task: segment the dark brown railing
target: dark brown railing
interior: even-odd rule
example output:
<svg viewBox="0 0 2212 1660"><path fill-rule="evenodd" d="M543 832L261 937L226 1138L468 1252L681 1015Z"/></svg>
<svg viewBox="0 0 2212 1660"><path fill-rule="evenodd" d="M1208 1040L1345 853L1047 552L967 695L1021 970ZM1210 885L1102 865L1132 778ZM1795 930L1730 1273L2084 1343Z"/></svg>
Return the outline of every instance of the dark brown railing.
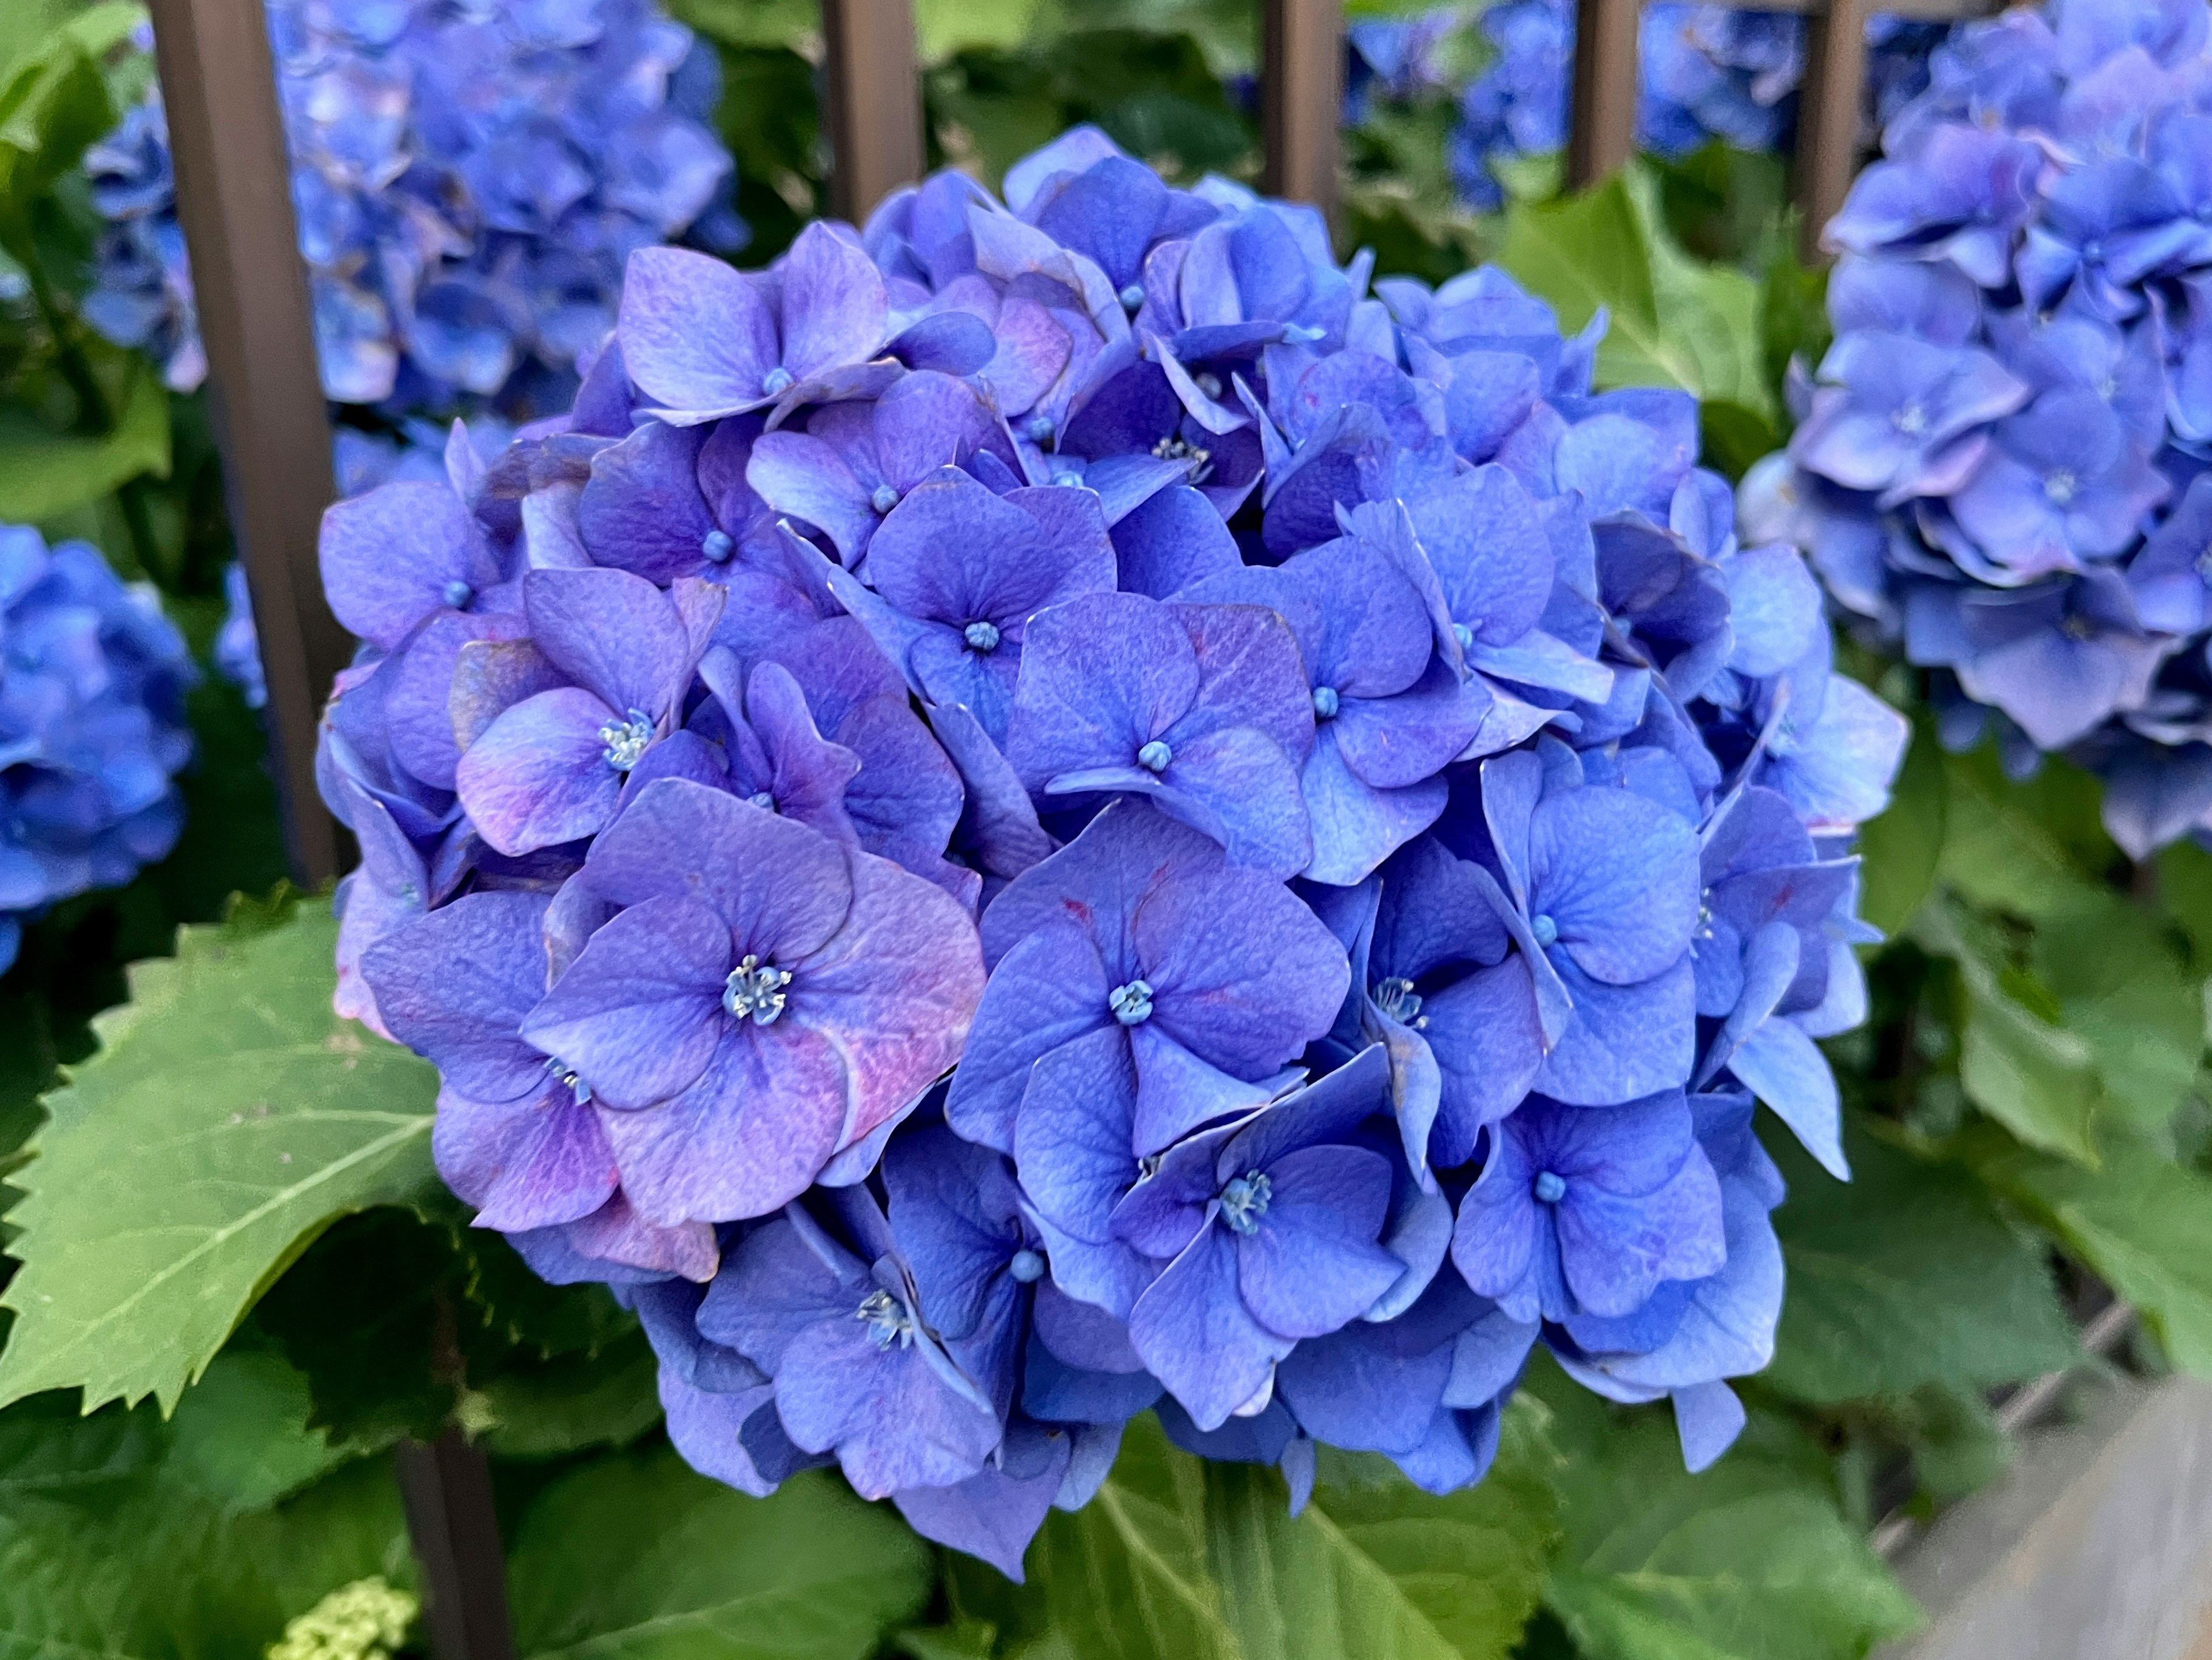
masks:
<svg viewBox="0 0 2212 1660"><path fill-rule="evenodd" d="M315 550L319 515L333 496L330 422L319 385L307 279L296 248L285 147L261 0L150 0L174 160L180 220L188 244L230 513L251 587L267 681L271 736L293 872L304 885L319 886L338 875L344 842L313 788L313 756L319 706L350 645L323 599ZM911 0L822 0L835 211L856 221L888 191L920 175L925 156ZM440 1660L507 1660L512 1652L488 1469L481 1455L454 1434L429 1447L403 1448L398 1468L427 1585L431 1640ZM1340 155L1343 0L1262 0L1264 183L1270 192L1334 209ZM1817 232L1840 204L1855 166L1869 0L1762 0L1761 9L1806 11L1811 22L1796 170L1808 257L1818 257ZM1639 0L1579 0L1568 177L1577 185L1597 179L1628 159L1634 143ZM1922 17L1959 17L1996 9L1993 0L1881 0L1883 11Z"/></svg>

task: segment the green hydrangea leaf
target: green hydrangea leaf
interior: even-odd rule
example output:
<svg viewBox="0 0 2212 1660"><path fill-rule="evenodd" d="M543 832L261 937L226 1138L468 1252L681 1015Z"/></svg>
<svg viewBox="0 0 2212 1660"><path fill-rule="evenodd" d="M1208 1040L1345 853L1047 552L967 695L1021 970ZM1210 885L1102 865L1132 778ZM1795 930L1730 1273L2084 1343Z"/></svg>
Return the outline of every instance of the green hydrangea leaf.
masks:
<svg viewBox="0 0 2212 1660"><path fill-rule="evenodd" d="M21 1268L0 1300L16 1317L0 1364L0 1404L42 1389L82 1386L87 1408L153 1395L169 1410L264 1288L336 1217L374 1205L415 1201L436 1189L428 1152L436 1076L428 1064L332 1014L330 1006L336 926L326 905L316 901L256 939L219 927L182 930L175 958L140 964L131 972L133 1000L95 1022L101 1049L46 1102L50 1119L32 1144L35 1158L9 1179L27 1195L11 1214Z"/></svg>
<svg viewBox="0 0 2212 1660"><path fill-rule="evenodd" d="M379 1460L350 1464L276 1509L234 1514L170 1481L163 1471L76 1493L10 1498L0 1511L0 1655L6 1660L176 1660L182 1655L257 1655L282 1635L284 1625L334 1588L374 1573L410 1584L415 1573L398 1495L389 1465Z"/></svg>
<svg viewBox="0 0 2212 1660"><path fill-rule="evenodd" d="M2202 983L2189 970L2159 920L2142 908L2109 892L2097 891L2053 909L2039 924L2033 954L2033 970L2058 1001L2062 1024L2085 1043L2102 1081L2099 1120L2141 1134L2154 1133L2172 1117L2192 1087L2204 1046L2205 1018Z"/></svg>
<svg viewBox="0 0 2212 1660"><path fill-rule="evenodd" d="M167 1466L172 1477L228 1511L263 1510L309 1487L351 1456L310 1426L312 1403L307 1379L271 1348L234 1346L219 1354L197 1383L187 1390L173 1414Z"/></svg>
<svg viewBox="0 0 2212 1660"><path fill-rule="evenodd" d="M1569 1460L1563 1478L1566 1544L1548 1582L1546 1601L1587 1660L1857 1660L1876 1644L1907 1634L1918 1624L1919 1611L1838 1508L1822 1455L1791 1427L1757 1415L1737 1447L1699 1476L1686 1473L1669 1414L1662 1408L1621 1411L1566 1383L1553 1368L1539 1369L1557 1416L1554 1433Z"/></svg>
<svg viewBox="0 0 2212 1660"><path fill-rule="evenodd" d="M1948 774L1933 730L1917 722L1887 807L1862 828L1856 850L1861 857L1861 916L1888 935L1903 931L1934 887L1945 842L1948 810Z"/></svg>
<svg viewBox="0 0 2212 1660"><path fill-rule="evenodd" d="M2101 1165L2094 1171L2022 1149L1995 1155L1983 1166L1985 1177L2042 1221L2140 1313L2178 1368L2212 1377L2212 1180L2179 1166L2142 1142L2114 1139L2105 1144Z"/></svg>
<svg viewBox="0 0 2212 1660"><path fill-rule="evenodd" d="M599 1445L625 1445L659 1422L662 1410L657 1390L658 1363L641 1331L635 1331L597 1354L566 1353L545 1360L520 1356L519 1363L484 1381L473 1390L471 1409L486 1421L483 1438L489 1451L502 1456L538 1457L565 1454Z"/></svg>
<svg viewBox="0 0 2212 1660"><path fill-rule="evenodd" d="M1960 1083L1974 1105L2033 1146L2091 1164L2097 1156L2092 1123L2103 1091L2092 1052L2081 1036L2055 1024L2058 1007L2029 1007L2011 994L2014 989L2037 995L2037 1002L2052 1001L2050 993L1989 960L1966 925L1969 921L1951 904L1923 907L1913 924L1912 937L1923 949L1955 962L1965 1000L1960 1034Z"/></svg>
<svg viewBox="0 0 2212 1660"><path fill-rule="evenodd" d="M1608 311L1611 325L1596 356L1595 380L1598 385L1675 386L1702 398L1724 401L1768 422L1776 413L1762 368L1759 286L1740 271L1698 263L1674 246L1660 224L1650 178L1633 167L1576 196L1543 204L1516 203L1509 208L1497 262L1529 290L1552 303L1569 334L1582 328L1601 306Z"/></svg>
<svg viewBox="0 0 2212 1660"><path fill-rule="evenodd" d="M2005 778L1992 745L1969 755L1944 757L1948 819L1939 872L1944 882L1977 905L2006 910L2032 921L2081 897L2118 859L2118 850L2103 832L2099 816L2100 790L2094 779L2054 757L2048 757L2034 779L2018 785Z"/></svg>
<svg viewBox="0 0 2212 1660"><path fill-rule="evenodd" d="M1205 1462L1173 1447L1151 1414L1131 1422L1113 1473L1085 1510L1050 1517L1025 1562L1029 1584L1016 1593L990 1570L951 1560L951 1590L957 1610L973 1623L994 1626L1009 1653L1109 1660L1500 1660L1511 1651L1536 1604L1555 1530L1552 1454L1541 1432L1541 1408L1522 1402L1508 1413L1497 1463L1481 1485L1442 1499L1420 1493L1382 1458L1328 1455L1305 1513L1291 1517L1287 1487L1272 1469Z"/></svg>
<svg viewBox="0 0 2212 1660"><path fill-rule="evenodd" d="M23 410L0 408L0 520L13 523L46 520L104 496L131 479L147 473L166 477L172 465L167 393L149 365L133 364L120 414L112 430L97 437L55 433Z"/></svg>
<svg viewBox="0 0 2212 1660"><path fill-rule="evenodd" d="M927 1598L933 1578L930 1553L888 1506L867 1506L827 1475L811 1471L789 1480L771 1499L755 1499L694 1473L665 1445L647 1453L606 1455L559 1479L533 1501L510 1543L508 1562L517 1651L525 1660L620 1656L625 1660L677 1660L711 1654L735 1660L863 1660L887 1631L913 1616Z"/></svg>
<svg viewBox="0 0 2212 1660"><path fill-rule="evenodd" d="M2039 1243L2003 1219L1970 1171L1930 1163L1855 1134L1847 1142L1854 1179L1847 1185L1831 1179L1793 1144L1778 1150L1790 1195L1773 1217L1788 1264L1789 1283L1773 1360L1762 1381L1802 1402L1831 1403L1872 1395L1905 1395L1925 1385L1987 1387L2019 1381L2065 1365L2077 1347Z"/></svg>

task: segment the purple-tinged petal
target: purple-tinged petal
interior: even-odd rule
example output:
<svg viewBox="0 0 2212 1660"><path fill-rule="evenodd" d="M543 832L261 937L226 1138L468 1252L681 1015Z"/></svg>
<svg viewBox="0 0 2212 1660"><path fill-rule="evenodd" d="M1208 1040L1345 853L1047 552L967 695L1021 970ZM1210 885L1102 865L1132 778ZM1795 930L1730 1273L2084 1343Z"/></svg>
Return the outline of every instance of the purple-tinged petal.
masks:
<svg viewBox="0 0 2212 1660"><path fill-rule="evenodd" d="M843 1059L828 1037L786 1019L770 1026L719 1018L720 1043L695 1084L655 1107L603 1116L625 1192L642 1216L665 1225L690 1221L718 1222L769 1215L805 1192L836 1150L848 1111Z"/></svg>
<svg viewBox="0 0 2212 1660"><path fill-rule="evenodd" d="M1268 1329L1288 1338L1323 1336L1359 1316L1399 1279L1407 1265L1376 1243L1387 1213L1391 1187L1389 1162L1378 1153L1351 1146L1316 1146L1293 1151L1267 1164L1273 1193L1255 1231L1237 1241L1238 1286L1248 1310Z"/></svg>
<svg viewBox="0 0 2212 1660"><path fill-rule="evenodd" d="M1237 1287L1237 1253L1234 1237L1224 1227L1208 1225L1138 1299L1129 1318L1130 1339L1150 1371L1167 1387L1201 1430L1216 1430L1267 1383L1274 1364L1289 1353L1293 1341L1267 1331L1248 1311Z"/></svg>
<svg viewBox="0 0 2212 1660"><path fill-rule="evenodd" d="M975 1012L966 1049L947 1095L946 1121L964 1137L1003 1152L1014 1152L1018 1116L1033 1067L1057 1049L1112 1022L1107 999L1112 988L1090 932L1062 915L1019 939L995 964Z"/></svg>
<svg viewBox="0 0 2212 1660"><path fill-rule="evenodd" d="M770 399L762 382L782 356L775 319L757 285L718 259L682 249L648 246L632 253L627 265L617 335L629 377L647 396L686 424L756 406Z"/></svg>
<svg viewBox="0 0 2212 1660"><path fill-rule="evenodd" d="M810 828L688 780L668 779L645 789L592 847L586 865L595 889L616 903L631 905L659 896L685 897L706 904L722 918L741 948L771 962L793 962L819 950L842 925L852 904L853 879L842 847Z"/></svg>
<svg viewBox="0 0 2212 1660"><path fill-rule="evenodd" d="M1121 1030L1110 1024L1057 1044L1033 1063L1012 1134L1013 1153L1024 1191L1042 1215L1073 1235L1097 1243L1109 1239L1111 1213L1139 1173L1132 1140L1138 1080Z"/></svg>
<svg viewBox="0 0 2212 1660"><path fill-rule="evenodd" d="M609 731L623 719L592 692L568 686L538 694L501 714L461 757L457 769L457 789L464 806L486 842L505 854L514 855L594 835L611 818L621 792L622 775L608 760Z"/></svg>
<svg viewBox="0 0 2212 1660"><path fill-rule="evenodd" d="M441 1089L433 1136L433 1155L441 1178L467 1201L478 1207L473 1225L512 1233L579 1221L598 1211L616 1189L618 1177L614 1158L596 1112L564 1085L545 1076L540 1067L540 1092L519 1100L483 1104Z"/></svg>
<svg viewBox="0 0 2212 1660"><path fill-rule="evenodd" d="M617 1110L641 1110L676 1095L698 1079L714 1055L726 1025L719 1000L731 961L728 930L711 909L686 897L652 898L617 915L596 932L559 983L523 1022L522 1036L534 1046L577 1072L600 1101Z"/></svg>
<svg viewBox="0 0 2212 1660"><path fill-rule="evenodd" d="M441 608L462 606L500 580L498 567L477 526L452 490L442 483L397 482L330 507L323 514L319 556L326 597L337 619L352 633L386 649L394 648L415 625Z"/></svg>
<svg viewBox="0 0 2212 1660"><path fill-rule="evenodd" d="M383 939L364 955L361 970L375 995L378 1009L392 1037L434 1061L445 1085L476 1102L498 1104L535 1094L547 1080L543 1058L520 1037L520 1023L544 994L548 971L543 926L548 902L544 895L514 892L468 894Z"/></svg>
<svg viewBox="0 0 2212 1660"><path fill-rule="evenodd" d="M844 459L821 438L786 429L768 433L754 441L745 472L746 482L774 511L801 520L829 536L847 568L857 564L881 521L871 501L871 490L856 477Z"/></svg>
<svg viewBox="0 0 2212 1660"><path fill-rule="evenodd" d="M960 903L944 890L884 859L856 850L849 852L852 903L843 924L831 939L805 956L786 958L793 975L785 1022L818 1031L843 1058L849 1111L836 1145L848 1146L906 1107L959 1058L986 983L975 926Z"/></svg>
<svg viewBox="0 0 2212 1660"><path fill-rule="evenodd" d="M889 305L883 279L860 247L818 221L803 229L779 265L782 316L781 364L799 380L875 357L884 340ZM633 377L647 385L633 365Z"/></svg>

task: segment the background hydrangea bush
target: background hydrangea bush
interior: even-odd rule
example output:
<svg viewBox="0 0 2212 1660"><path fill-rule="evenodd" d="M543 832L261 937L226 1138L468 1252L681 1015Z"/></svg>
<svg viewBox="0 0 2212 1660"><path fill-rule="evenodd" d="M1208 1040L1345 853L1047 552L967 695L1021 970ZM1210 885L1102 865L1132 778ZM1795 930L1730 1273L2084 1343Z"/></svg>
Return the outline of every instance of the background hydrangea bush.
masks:
<svg viewBox="0 0 2212 1660"><path fill-rule="evenodd" d="M1303 1504L1317 1444L1382 1454L1438 1493L1480 1478L1532 1344L1611 1399L1673 1401L1689 1464L1710 1463L1745 1421L1724 1380L1765 1364L1783 1287L1768 1213L1783 1184L1750 1129L1754 1091L1840 1177L1838 1091L1814 1043L1863 1017L1851 832L1882 806L1905 723L1832 666L1817 586L1793 549L1738 547L1727 483L1696 468L1695 403L1682 393L1589 392L1600 323L1566 340L1546 307L1488 269L1436 290L1334 264L1316 216L1214 179L1181 192L1083 128L1011 170L1003 205L952 173L891 198L859 235L818 225L758 276L676 250L634 255L618 325L568 420L539 423L487 465L457 430L443 481L391 483L330 511L322 555L332 606L368 645L330 705L321 775L365 854L342 899L339 1003L439 1065L441 1172L549 1279L614 1283L647 1322L675 1444L699 1468L751 1493L833 1458L858 1492L1012 1574L1048 1507L1080 1508L1108 1473L1126 1420L1149 1407L1189 1450L1283 1467Z"/></svg>
<svg viewBox="0 0 2212 1660"><path fill-rule="evenodd" d="M2105 779L2104 824L2132 859L2212 824L2212 745L2206 742L2207 544L2212 483L2204 480L2204 285L2212 255L2203 238L2207 15L2202 7L2075 3L1972 25L1935 58L1932 85L1889 124L1883 159L1863 173L1827 236L1844 254L1828 293L1836 340L1805 389L1806 419L1760 493L1762 521L1801 537L1838 600L1913 664L1933 669L1945 743L1968 749L1992 727L2016 776L2034 769L2040 751L2069 754Z"/></svg>
<svg viewBox="0 0 2212 1660"><path fill-rule="evenodd" d="M192 755L183 699L197 674L182 639L149 587L126 588L89 544L71 541L51 548L33 527L0 525L0 974L14 963L25 922L58 901L98 888L118 887L173 848L182 826L182 801L173 781Z"/></svg>
<svg viewBox="0 0 2212 1660"><path fill-rule="evenodd" d="M498 408L524 413L562 408L574 391L575 362L610 327L624 260L634 249L685 236L722 252L743 247L749 232L732 208L730 158L708 125L720 91L714 57L648 0L592 0L582 5L477 5L447 0L376 5L355 0L276 0L267 9L292 160L301 251L310 270L320 372L331 400L412 413ZM158 87L85 157L97 208L109 222L85 314L112 339L153 353L173 388L191 390L204 375Z"/></svg>
<svg viewBox="0 0 2212 1660"><path fill-rule="evenodd" d="M1462 200L1478 212L1497 212L1513 194L1529 194L1530 163L1554 161L1565 148L1577 19L1568 0L1495 0L1479 8L1444 7L1416 16L1356 21L1347 33L1353 52L1347 122L1364 123L1372 107L1447 96L1456 105L1444 157ZM1715 142L1742 152L1784 155L1795 143L1797 90L1804 69L1804 21L1796 14L1672 3L1645 7L1639 27L1640 91L1636 132L1639 149L1678 162ZM1878 13L1868 19L1868 118L1877 128L1927 82L1927 58L1950 27Z"/></svg>

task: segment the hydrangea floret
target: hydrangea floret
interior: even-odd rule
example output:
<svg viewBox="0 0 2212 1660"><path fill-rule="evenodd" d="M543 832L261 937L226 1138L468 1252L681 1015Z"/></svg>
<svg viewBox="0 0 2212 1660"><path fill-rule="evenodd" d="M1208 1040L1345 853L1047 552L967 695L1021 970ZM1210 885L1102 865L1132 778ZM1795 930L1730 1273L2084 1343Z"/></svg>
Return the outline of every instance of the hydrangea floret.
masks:
<svg viewBox="0 0 2212 1660"><path fill-rule="evenodd" d="M198 676L182 636L164 615L150 585L122 583L91 544L74 540L51 545L32 527L0 525L0 973L15 960L24 925L58 901L93 890L119 886L172 849L183 826L183 800L174 781L193 754L184 700Z"/></svg>
<svg viewBox="0 0 2212 1660"><path fill-rule="evenodd" d="M710 126L720 86L714 54L651 0L585 0L557 5L489 5L449 0L267 0L290 157L301 254L309 268L321 379L331 400L410 411L497 406L514 416L566 408L575 390L574 364L611 327L629 253L680 236L725 252L742 247L749 233L732 209L732 163ZM158 87L85 157L94 204L106 221L85 314L106 336L154 355L173 388L191 391L205 375Z"/></svg>
<svg viewBox="0 0 2212 1660"><path fill-rule="evenodd" d="M2204 302L2212 272L2209 19L2201 7L2145 0L2067 0L1971 26L1935 58L1931 86L1889 124L1882 157L1861 176L1826 236L1842 256L1829 289L1836 340L1802 392L1804 417L1785 459L1765 463L1747 510L1807 546L1831 592L1871 638L1929 671L1946 744L1963 750L1994 733L2015 776L2033 771L2043 753L2067 754L2104 776L2106 824L2136 859L2185 835L2212 833L2212 564L2204 552L2211 532L2212 334Z"/></svg>
<svg viewBox="0 0 2212 1660"><path fill-rule="evenodd" d="M1087 1503L1138 1412L1204 1456L1279 1464L1303 1504L1321 1444L1382 1452L1432 1492L1480 1479L1522 1366L1539 1343L1611 1399L1674 1402L1692 1464L1717 1457L1743 1420L1727 1382L1765 1363L1780 1304L1777 1173L1751 1129L1755 1094L1840 1175L1837 1090L1814 1043L1862 1018L1854 826L1883 805L1905 722L1832 669L1818 586L1793 548L1739 546L1728 484L1696 465L1697 408L1680 392L1589 389L1601 323L1563 339L1550 309L1487 268L1436 289L1334 264L1319 215L1215 178L1179 190L1083 128L1012 168L1003 200L951 173L894 195L861 229L817 225L764 273L645 250L572 414L526 428L488 465L457 428L442 480L398 479L329 510L321 554L332 605L364 642L325 714L319 776L364 853L342 893L339 1006L431 1058L443 1076L434 1151L449 1185L550 1280L613 1285L653 1337L672 1440L697 1468L754 1493L826 1463L927 1534L1013 1572L1048 1513Z"/></svg>

